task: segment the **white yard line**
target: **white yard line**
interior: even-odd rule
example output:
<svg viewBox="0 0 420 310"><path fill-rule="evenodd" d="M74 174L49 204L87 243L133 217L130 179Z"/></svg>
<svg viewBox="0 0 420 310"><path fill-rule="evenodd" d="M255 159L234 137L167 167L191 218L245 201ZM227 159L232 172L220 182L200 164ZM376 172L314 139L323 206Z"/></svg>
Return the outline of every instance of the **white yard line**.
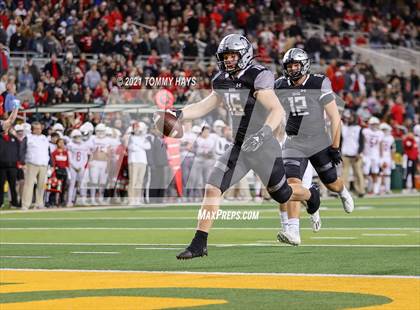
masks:
<svg viewBox="0 0 420 310"><path fill-rule="evenodd" d="M104 252L88 251L75 251L70 253L75 254L118 254L121 252Z"/></svg>
<svg viewBox="0 0 420 310"><path fill-rule="evenodd" d="M177 248L161 247L137 247L134 249L139 250L182 250L185 248Z"/></svg>
<svg viewBox="0 0 420 310"><path fill-rule="evenodd" d="M182 231L189 230L196 230L196 227L131 227L133 228L127 227L66 227L24 227L20 228L16 227L10 228L0 228L0 231L23 231L27 230L31 231L44 230L61 230L65 231L70 230L123 230L132 231L163 230L161 231L174 230ZM382 228L374 227L347 227L349 228L341 227L326 227L321 230L327 231L331 230L332 231L338 230L342 231L359 230L385 230L383 231L392 230L417 230L417 227L386 227ZM270 231L275 230L279 230L279 227L215 227L211 230L266 230ZM301 228L301 230L312 230L312 228Z"/></svg>
<svg viewBox="0 0 420 310"><path fill-rule="evenodd" d="M328 239L335 240L353 240L358 238L354 237L330 237L324 236L326 237L309 237L312 239L317 239L322 240L326 239L327 241Z"/></svg>
<svg viewBox="0 0 420 310"><path fill-rule="evenodd" d="M180 271L156 271L128 270L94 270L88 269L84 270L78 269L35 269L13 268L0 268L0 270L9 271L36 272L77 272L84 273L88 272L107 273L118 273L161 274L172 274L177 275L181 274L202 275L232 275L247 276L251 275L272 276L277 276L281 277L286 276L311 277L336 277L359 278L380 278L403 279L420 279L420 276L392 275L378 275L356 274L339 274L307 273L309 274L301 273L274 273L230 272L202 272Z"/></svg>
<svg viewBox="0 0 420 310"><path fill-rule="evenodd" d="M394 237L401 236L407 236L407 234L375 234L365 233L361 235L364 236L373 236L371 237L380 236L388 236L392 237L396 236Z"/></svg>
<svg viewBox="0 0 420 310"><path fill-rule="evenodd" d="M179 219L186 220L195 220L198 218L195 216L180 216L182 217L174 216L152 216L148 217L95 217L73 218L60 217L48 218L32 218L28 217L20 218L1 218L0 216L0 221L65 221L80 221L113 220L124 220L128 221L135 220L179 220ZM369 219L411 219L415 218L419 219L420 216L355 216L349 215L347 216L322 216L322 219L341 219L350 220L355 219L360 220ZM262 216L258 219L279 219L279 216ZM263 211L258 211L263 214Z"/></svg>
<svg viewBox="0 0 420 310"><path fill-rule="evenodd" d="M31 259L43 259L50 258L50 256L28 256L12 255L4 255L0 256L0 258L14 258Z"/></svg>
<svg viewBox="0 0 420 310"><path fill-rule="evenodd" d="M30 245L65 246L139 246L137 247L145 246L163 246L167 247L172 246L186 246L186 243L64 243L57 242L55 243L43 243L37 242L33 243L27 242L2 242L0 245ZM399 244L374 244L370 245L362 244L304 244L299 247L372 247L387 248L385 247L394 248L415 248L420 247L420 244L407 244L403 245ZM219 243L209 244L209 246L220 247L255 247L260 246L262 247L267 246L267 247L284 245L278 242L274 242L273 244L261 243L255 242L257 243L245 243L241 244L235 243Z"/></svg>

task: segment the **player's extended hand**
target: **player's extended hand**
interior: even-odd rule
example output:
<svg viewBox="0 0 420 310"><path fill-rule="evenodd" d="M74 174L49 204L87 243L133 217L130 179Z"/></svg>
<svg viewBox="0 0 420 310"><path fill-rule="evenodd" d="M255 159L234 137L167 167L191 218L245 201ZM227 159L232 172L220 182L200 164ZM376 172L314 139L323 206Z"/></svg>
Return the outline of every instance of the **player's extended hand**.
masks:
<svg viewBox="0 0 420 310"><path fill-rule="evenodd" d="M160 110L156 112L155 113L153 116L153 120L156 124L157 118L157 113L159 112L163 112L163 111L171 114L179 120L180 119L182 119L183 113L181 109L171 109L167 110Z"/></svg>
<svg viewBox="0 0 420 310"><path fill-rule="evenodd" d="M333 162L335 166L339 165L342 161L341 153L339 148L335 148L332 146L330 146L329 150L329 154L332 162Z"/></svg>
<svg viewBox="0 0 420 310"><path fill-rule="evenodd" d="M248 137L244 142L241 148L243 152L253 152L257 150L261 147L263 143L266 138L273 135L273 133L271 127L267 125L264 126L264 127L254 134Z"/></svg>
<svg viewBox="0 0 420 310"><path fill-rule="evenodd" d="M20 100L16 99L15 98L12 102L13 106L13 109L16 110L20 108L21 107L21 103Z"/></svg>

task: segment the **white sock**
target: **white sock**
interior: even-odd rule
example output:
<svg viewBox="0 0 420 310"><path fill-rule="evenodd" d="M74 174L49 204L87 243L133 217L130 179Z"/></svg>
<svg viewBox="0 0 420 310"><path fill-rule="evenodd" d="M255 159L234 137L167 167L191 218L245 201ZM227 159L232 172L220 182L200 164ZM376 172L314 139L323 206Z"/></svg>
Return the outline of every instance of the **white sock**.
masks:
<svg viewBox="0 0 420 310"><path fill-rule="evenodd" d="M379 194L381 182L379 177L378 180L374 183L373 188L374 195L375 194Z"/></svg>
<svg viewBox="0 0 420 310"><path fill-rule="evenodd" d="M387 175L387 176L384 177L385 185L385 190L386 192L390 192L391 190L391 177Z"/></svg>
<svg viewBox="0 0 420 310"><path fill-rule="evenodd" d="M287 230L288 226L288 216L287 211L280 211L280 217L281 225L284 230Z"/></svg>
<svg viewBox="0 0 420 310"><path fill-rule="evenodd" d="M338 194L341 196L339 197L341 197L346 194L348 193L348 191L344 185L343 188Z"/></svg>
<svg viewBox="0 0 420 310"><path fill-rule="evenodd" d="M365 176L365 179L367 183L366 187L369 194L372 190L372 181L370 177L369 176Z"/></svg>
<svg viewBox="0 0 420 310"><path fill-rule="evenodd" d="M288 223L288 229L291 231L299 233L299 227L300 225L299 218L289 218Z"/></svg>

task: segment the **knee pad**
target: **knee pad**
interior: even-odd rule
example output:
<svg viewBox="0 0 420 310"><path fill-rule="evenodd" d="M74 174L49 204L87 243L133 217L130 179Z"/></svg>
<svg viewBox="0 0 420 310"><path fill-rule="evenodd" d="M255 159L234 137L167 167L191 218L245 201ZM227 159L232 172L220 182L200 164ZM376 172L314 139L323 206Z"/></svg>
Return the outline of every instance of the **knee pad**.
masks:
<svg viewBox="0 0 420 310"><path fill-rule="evenodd" d="M293 192L292 188L290 187L286 181L286 180L285 176L279 183L272 186L267 187L267 190L270 196L276 201L281 204L287 202L290 198Z"/></svg>
<svg viewBox="0 0 420 310"><path fill-rule="evenodd" d="M306 170L307 163L303 162L303 159L293 159L287 158L283 160L284 164L285 173L287 178L293 178L302 179L304 171Z"/></svg>
<svg viewBox="0 0 420 310"><path fill-rule="evenodd" d="M329 164L325 165L319 169L317 169L318 175L320 179L324 184L328 184L332 183L336 181L338 177L337 174L337 170L335 166L331 163L327 163Z"/></svg>

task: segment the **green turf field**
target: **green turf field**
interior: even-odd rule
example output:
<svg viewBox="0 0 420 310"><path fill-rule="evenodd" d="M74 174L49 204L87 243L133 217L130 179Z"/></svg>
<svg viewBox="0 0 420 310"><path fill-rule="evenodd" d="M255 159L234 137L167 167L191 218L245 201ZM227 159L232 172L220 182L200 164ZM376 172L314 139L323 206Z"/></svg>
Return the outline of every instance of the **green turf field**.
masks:
<svg viewBox="0 0 420 310"><path fill-rule="evenodd" d="M420 276L420 197L402 197L360 199L356 201L356 210L350 215L344 213L338 200L325 200L321 213L323 224L322 230L316 234L312 232L306 213L301 221L302 231L302 246L294 247L279 244L275 239L280 224L275 204L223 205L222 210L259 211L259 220L218 220L209 236L209 256L189 261L177 261L174 256L190 241L195 229L198 206L173 206L169 207L103 210L53 211L0 213L0 268L5 269L47 269L149 271L172 271L236 273L276 273L416 276ZM254 305L265 305L263 309L278 309L279 301L290 309L329 309L358 307L372 305L389 304L392 300L389 296L348 292L344 289L340 293L298 290L264 290L231 288L222 290L214 287L205 291L193 288L183 289L169 286L162 289L123 287L118 290L96 289L91 292L82 290L43 292L39 291L6 293L4 289L11 285L5 276L0 289L2 302L11 305L19 301L34 301L52 298L72 298L84 296L149 296L208 299L217 298L227 301L222 305L204 305L199 308L211 309L240 307L245 304L255 309Z"/></svg>

